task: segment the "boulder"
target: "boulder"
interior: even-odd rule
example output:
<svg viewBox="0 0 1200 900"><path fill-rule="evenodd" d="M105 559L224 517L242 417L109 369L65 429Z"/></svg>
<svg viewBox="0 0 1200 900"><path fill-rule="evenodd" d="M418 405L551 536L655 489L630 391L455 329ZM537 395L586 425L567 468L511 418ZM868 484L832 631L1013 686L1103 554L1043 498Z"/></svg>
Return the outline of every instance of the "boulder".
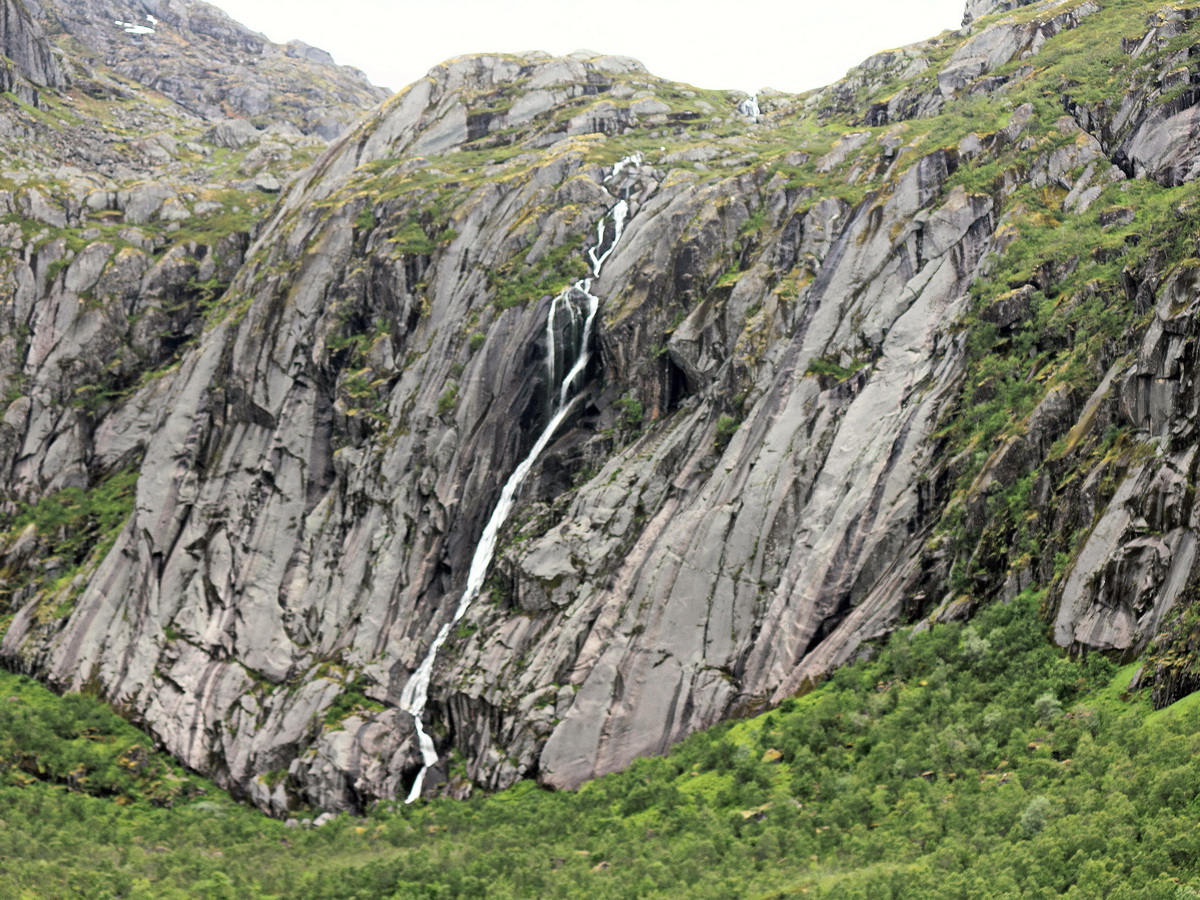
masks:
<svg viewBox="0 0 1200 900"><path fill-rule="evenodd" d="M247 145L258 141L261 137L259 130L250 122L245 119L227 119L214 125L203 134L202 140L217 146L233 149L239 149Z"/></svg>

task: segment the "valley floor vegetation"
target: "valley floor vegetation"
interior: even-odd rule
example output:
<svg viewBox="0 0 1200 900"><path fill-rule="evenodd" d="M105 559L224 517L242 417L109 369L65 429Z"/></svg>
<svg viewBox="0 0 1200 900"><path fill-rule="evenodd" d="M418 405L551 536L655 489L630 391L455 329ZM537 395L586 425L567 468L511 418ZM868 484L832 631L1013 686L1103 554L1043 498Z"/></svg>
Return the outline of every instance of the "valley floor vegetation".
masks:
<svg viewBox="0 0 1200 900"><path fill-rule="evenodd" d="M1200 895L1200 693L1155 712L1145 691L1126 692L1138 665L1120 667L1099 654L1069 659L1048 641L1038 593L1028 592L1009 603L990 606L969 625L949 624L896 634L872 659L844 667L820 688L765 714L696 733L664 758L647 759L574 792L550 793L529 782L497 795L379 807L360 819L343 815L320 828L289 827L247 807L152 750L152 741L97 702L79 695L56 696L26 677L0 674L0 897L18 900L211 898L215 900L408 900L412 898L841 898L845 900L976 900L1108 897L1117 900L1185 900Z"/></svg>

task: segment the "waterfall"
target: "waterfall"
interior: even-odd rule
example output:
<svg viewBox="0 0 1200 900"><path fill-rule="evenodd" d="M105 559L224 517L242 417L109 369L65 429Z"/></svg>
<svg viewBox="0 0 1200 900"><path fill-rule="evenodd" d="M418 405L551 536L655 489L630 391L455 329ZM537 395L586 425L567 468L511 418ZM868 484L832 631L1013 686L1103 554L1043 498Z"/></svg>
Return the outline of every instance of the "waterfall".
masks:
<svg viewBox="0 0 1200 900"><path fill-rule="evenodd" d="M761 116L761 112L756 93L749 97L738 104L737 109L738 113L757 122Z"/></svg>
<svg viewBox="0 0 1200 900"><path fill-rule="evenodd" d="M621 239L629 213L629 203L622 197L597 225L597 245L588 251L591 273L562 292L551 301L547 319L547 365L551 387L557 378L557 347L559 332L556 323L560 310L570 315L570 326L565 333L576 346L562 349L564 361L569 348L575 360L561 381L551 417L529 453L504 483L500 498L485 527L472 559L466 586L451 620L441 626L426 655L402 691L399 706L413 717L422 759L422 766L405 801L409 804L420 796L426 773L439 759L434 742L424 729L422 719L428 700L428 694L434 663L451 630L463 617L481 590L494 557L498 534L514 506L518 490L559 427L572 411L577 395L572 392L591 360L591 334L600 301L591 291L592 284ZM634 155L621 160L603 181L607 184L627 168L641 164L640 156ZM586 300L587 310L581 332L577 327L579 313L575 304L578 299ZM606 243L607 223L611 220L613 227L612 239Z"/></svg>

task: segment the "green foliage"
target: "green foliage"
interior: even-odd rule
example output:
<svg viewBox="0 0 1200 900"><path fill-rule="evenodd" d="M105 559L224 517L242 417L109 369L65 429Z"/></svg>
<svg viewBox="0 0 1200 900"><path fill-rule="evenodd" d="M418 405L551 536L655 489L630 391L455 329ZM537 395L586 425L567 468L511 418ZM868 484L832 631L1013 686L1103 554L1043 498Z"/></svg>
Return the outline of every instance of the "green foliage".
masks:
<svg viewBox="0 0 1200 900"><path fill-rule="evenodd" d="M715 442L718 447L725 447L740 426L741 420L729 414L722 414L718 419L716 426Z"/></svg>
<svg viewBox="0 0 1200 900"><path fill-rule="evenodd" d="M359 402L365 401L370 402L376 400L376 394L373 388L370 378L371 373L369 369L365 369L347 374L342 381L342 386L348 396L353 400Z"/></svg>
<svg viewBox="0 0 1200 900"><path fill-rule="evenodd" d="M365 232L369 232L375 229L377 222L373 207L368 204L363 209L356 218L355 223L356 229Z"/></svg>
<svg viewBox="0 0 1200 900"><path fill-rule="evenodd" d="M434 238L430 238L419 221L414 218L409 220L394 230L389 240L396 253L407 255L431 255L442 244L447 243L452 239L453 235L449 233L443 233Z"/></svg>
<svg viewBox="0 0 1200 900"><path fill-rule="evenodd" d="M48 284L54 284L62 273L68 268L69 261L65 259L54 260L47 268L46 273L46 280Z"/></svg>
<svg viewBox="0 0 1200 900"><path fill-rule="evenodd" d="M1031 800L1029 804L1022 813L1019 822L1019 833L1026 838L1033 838L1041 834L1047 824L1050 808L1050 802L1045 796L1037 796Z"/></svg>
<svg viewBox="0 0 1200 900"><path fill-rule="evenodd" d="M1144 699L1116 700L1131 675L1096 656L1072 662L1050 644L1039 616L1040 594L1028 594L984 611L970 627L953 624L893 637L873 660L844 667L823 686L764 715L692 735L665 758L649 758L573 792L549 793L527 782L496 796L379 807L364 819L340 817L321 829L289 829L229 800L197 779L172 780L154 753L138 771L90 763L85 782L68 777L95 750L114 760L145 740L90 699L54 697L28 680L0 674L0 697L19 691L21 703L0 704L3 820L0 830L0 896L231 897L339 900L488 897L719 898L738 897L937 900L1111 896L1129 900L1175 900L1180 890L1200 890L1200 707L1183 705L1171 717L1153 718ZM44 772L31 773L14 760L33 746L48 753ZM153 792L183 783L173 795Z"/></svg>
<svg viewBox="0 0 1200 900"><path fill-rule="evenodd" d="M456 382L450 382L438 399L437 404L437 411L439 415L444 416L454 411L457 406L459 395L459 384Z"/></svg>
<svg viewBox="0 0 1200 900"><path fill-rule="evenodd" d="M495 304L500 310L508 309L548 295L553 295L588 274L588 267L582 254L583 234L546 252L536 263L529 264L525 262L524 254L519 254L498 269L489 273L489 283L495 292Z"/></svg>
<svg viewBox="0 0 1200 900"><path fill-rule="evenodd" d="M742 276L743 272L737 263L733 263L722 272L718 277L714 287L719 288L727 287L736 283Z"/></svg>
<svg viewBox="0 0 1200 900"><path fill-rule="evenodd" d="M763 230L766 222L766 213L767 211L765 206L759 206L743 223L739 229L739 236L754 236Z"/></svg>
<svg viewBox="0 0 1200 900"><path fill-rule="evenodd" d="M200 281L194 278L189 281L187 286L190 293L195 296L200 312L206 315L214 308L230 285L214 276L204 281Z"/></svg>
<svg viewBox="0 0 1200 900"><path fill-rule="evenodd" d="M186 776L180 768L152 749L152 740L118 718L104 704L78 694L56 697L28 677L0 673L0 790L20 787L53 785L75 794L114 798L120 802L146 801L157 806L168 806L205 793L203 781Z"/></svg>
<svg viewBox="0 0 1200 900"><path fill-rule="evenodd" d="M327 726L335 726L351 715L357 712L379 712L385 709L382 704L368 697L365 693L367 685L366 680L361 677L345 685L344 690L330 706L326 712L324 721Z"/></svg>
<svg viewBox="0 0 1200 900"><path fill-rule="evenodd" d="M1038 722L1044 725L1052 723L1062 712L1062 704L1054 694L1048 693L1040 696L1035 701L1034 710Z"/></svg>
<svg viewBox="0 0 1200 900"><path fill-rule="evenodd" d="M811 360L806 368L806 375L830 376L839 381L843 381L853 375L861 366L854 368L848 368L841 365L835 360L822 357L816 357Z"/></svg>
<svg viewBox="0 0 1200 900"><path fill-rule="evenodd" d="M373 323L359 321L353 316L343 312L339 328L326 338L325 348L335 366L340 369L339 388L355 415L380 424L386 424L389 419L387 412L387 391L380 388L387 381L377 373L370 361L370 350L380 341L387 338L391 331L391 323L383 317L376 318Z"/></svg>
<svg viewBox="0 0 1200 900"><path fill-rule="evenodd" d="M621 411L622 421L626 428L636 429L641 427L644 417L644 408L642 402L630 396L623 396L616 401L617 406Z"/></svg>
<svg viewBox="0 0 1200 900"><path fill-rule="evenodd" d="M3 531L0 541L8 543L32 525L41 544L43 559L59 558L66 573L59 575L58 583L67 584L88 560L98 561L111 549L122 527L132 512L136 496L137 470L132 468L111 474L88 489L70 488L43 497L35 504L21 504L15 513L2 523ZM11 579L5 587L5 594L35 577L30 571L22 571L17 579Z"/></svg>
<svg viewBox="0 0 1200 900"><path fill-rule="evenodd" d="M249 234L261 220L266 208L267 201L253 192L241 192L230 188L214 193L212 200L220 203L221 207L203 215L195 216L184 223L182 228L171 236L172 243L194 242L199 245L210 247L216 246L222 239L234 234Z"/></svg>

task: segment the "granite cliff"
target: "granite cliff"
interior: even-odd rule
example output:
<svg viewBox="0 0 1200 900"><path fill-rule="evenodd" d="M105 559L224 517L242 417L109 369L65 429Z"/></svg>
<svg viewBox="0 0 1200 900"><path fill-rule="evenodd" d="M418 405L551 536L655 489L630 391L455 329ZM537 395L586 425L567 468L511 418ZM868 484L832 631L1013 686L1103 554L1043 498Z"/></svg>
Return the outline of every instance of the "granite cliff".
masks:
<svg viewBox="0 0 1200 900"><path fill-rule="evenodd" d="M12 2L12 65L32 95L11 101L6 129L24 161L7 174L0 368L8 404L0 430L7 664L62 688L94 691L146 727L177 757L281 816L299 804L351 810L407 792L423 761L403 692L444 627L422 720L438 755L426 791L500 790L527 776L564 788L663 750L692 731L799 693L894 629L971 615L980 605L1043 589L1056 640L1071 651L1153 656L1142 675L1164 702L1196 688L1195 344L1198 103L1194 10L1131 0L969 4L962 30L870 58L833 86L801 96L705 91L658 79L624 56L468 56L440 65L323 148L321 124L271 100L275 62L330 68L319 54L266 47L201 3L139 3L103 14L200 35L172 69L114 52L89 15ZM612 252L587 288L601 303L580 392L519 488L479 601L454 619L477 546L505 483L547 428L561 371L546 361L580 331L554 298L589 273L587 253ZM108 67L172 101L139 105L135 163L105 155L119 104L88 84ZM266 91L264 103L214 108L195 61L218 45L259 60L211 70ZM362 86L338 95L343 113L375 98ZM51 37L68 32L89 51L75 57ZM628 214L618 242L611 226L618 201Z"/></svg>

